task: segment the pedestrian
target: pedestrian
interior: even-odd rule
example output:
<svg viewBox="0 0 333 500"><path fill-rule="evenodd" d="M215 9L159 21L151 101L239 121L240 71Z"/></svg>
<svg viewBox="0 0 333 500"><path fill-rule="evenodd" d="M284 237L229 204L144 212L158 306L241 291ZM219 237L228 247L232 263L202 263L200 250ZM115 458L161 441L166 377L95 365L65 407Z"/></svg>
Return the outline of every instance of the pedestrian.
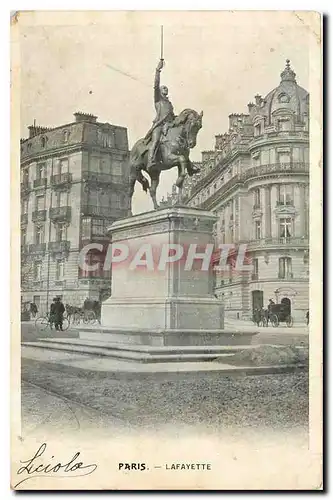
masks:
<svg viewBox="0 0 333 500"><path fill-rule="evenodd" d="M54 306L54 319L55 327L57 331L63 331L63 317L65 310L64 304L62 302L59 296L55 299Z"/></svg>
<svg viewBox="0 0 333 500"><path fill-rule="evenodd" d="M54 298L52 303L50 307L50 314L49 318L50 324L50 328L52 331L53 324L55 324L55 308L56 298Z"/></svg>
<svg viewBox="0 0 333 500"><path fill-rule="evenodd" d="M38 310L37 306L33 301L30 305L30 312L33 318L35 318L38 312Z"/></svg>

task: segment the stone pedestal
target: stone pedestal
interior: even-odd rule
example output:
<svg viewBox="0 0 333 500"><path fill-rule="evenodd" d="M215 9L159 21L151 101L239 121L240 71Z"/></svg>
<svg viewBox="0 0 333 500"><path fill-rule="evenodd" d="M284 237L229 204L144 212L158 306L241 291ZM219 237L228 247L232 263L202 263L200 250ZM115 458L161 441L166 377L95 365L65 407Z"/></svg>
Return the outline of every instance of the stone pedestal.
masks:
<svg viewBox="0 0 333 500"><path fill-rule="evenodd" d="M216 218L211 212L193 208L175 206L123 219L114 223L109 230L113 253L119 262L112 261L112 296L102 304L101 326L79 327L80 340L75 348L121 359L144 362L196 361L207 361L223 355L226 359L237 349L250 344L255 332L239 332L224 329L223 303L215 297L211 255L213 251L213 228ZM165 264L165 258L175 255L178 251L178 258L173 262ZM199 258L191 260L191 253L205 257L205 261Z"/></svg>
<svg viewBox="0 0 333 500"><path fill-rule="evenodd" d="M151 332L189 330L219 330L223 328L223 305L214 295L212 269L210 265L203 269L204 260L196 259L191 265L190 252L207 253L206 263L210 262L209 253L213 247L212 229L216 218L211 212L184 207L185 208L168 208L138 215L116 222L108 229L113 243L129 255L126 261L112 264L112 296L102 305L102 326L117 329L131 330L143 329ZM175 262L165 264L165 258L175 255L175 252L183 252L181 258Z"/></svg>

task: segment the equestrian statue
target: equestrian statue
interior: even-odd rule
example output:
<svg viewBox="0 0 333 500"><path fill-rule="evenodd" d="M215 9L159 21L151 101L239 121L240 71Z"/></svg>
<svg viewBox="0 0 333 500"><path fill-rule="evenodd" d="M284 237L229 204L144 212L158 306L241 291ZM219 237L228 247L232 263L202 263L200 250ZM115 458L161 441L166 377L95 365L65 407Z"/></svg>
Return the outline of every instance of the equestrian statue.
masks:
<svg viewBox="0 0 333 500"><path fill-rule="evenodd" d="M179 115L175 117L173 106L168 96L168 87L160 85L160 75L165 60L161 58L156 68L154 84L154 101L156 116L151 127L146 136L135 143L130 153L129 199L132 200L136 181L140 182L145 193L149 190L155 209L157 209L156 191L159 184L161 171L170 169L174 167L178 167L178 175L176 186L181 190L186 174L191 176L200 170L191 163L189 157L190 149L195 148L197 135L202 126L202 120L203 112L199 113L191 109L184 109ZM143 171L147 173L150 178L150 183L146 176L144 176Z"/></svg>

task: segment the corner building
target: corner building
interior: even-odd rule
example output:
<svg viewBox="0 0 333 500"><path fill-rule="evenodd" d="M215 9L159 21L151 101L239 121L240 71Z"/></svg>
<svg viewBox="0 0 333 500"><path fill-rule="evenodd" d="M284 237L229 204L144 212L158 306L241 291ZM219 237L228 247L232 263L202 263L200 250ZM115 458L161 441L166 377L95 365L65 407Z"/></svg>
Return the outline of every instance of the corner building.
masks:
<svg viewBox="0 0 333 500"><path fill-rule="evenodd" d="M200 173L187 180L184 189L184 201L191 206L212 210L218 217L215 232L216 243L246 243L252 260L252 271L238 275L230 269L229 273L216 273L216 294L224 299L226 317L251 319L254 308L267 305L271 298L277 303L286 303L294 320L303 322L308 309L309 271L309 93L297 84L295 73L287 60L286 68L282 71L280 84L263 98L259 95L255 95L255 102L248 103L248 114L229 114L229 129L227 133L216 136L215 150L202 152L202 164Z"/></svg>
<svg viewBox="0 0 333 500"><path fill-rule="evenodd" d="M36 302L40 312L45 312L50 305L54 296L61 296L65 304L81 306L86 298L93 300L102 300L110 295L110 271L103 271L103 263L109 239L106 235L106 229L113 222L128 215L129 202L128 195L128 140L126 128L105 123L98 122L95 116L78 112L73 122L52 129L34 125L29 127L29 137L21 140L21 276L22 303ZM98 270L91 272L85 272L78 267L79 252L86 245L93 242L103 243L104 253L90 254L90 263L98 263Z"/></svg>

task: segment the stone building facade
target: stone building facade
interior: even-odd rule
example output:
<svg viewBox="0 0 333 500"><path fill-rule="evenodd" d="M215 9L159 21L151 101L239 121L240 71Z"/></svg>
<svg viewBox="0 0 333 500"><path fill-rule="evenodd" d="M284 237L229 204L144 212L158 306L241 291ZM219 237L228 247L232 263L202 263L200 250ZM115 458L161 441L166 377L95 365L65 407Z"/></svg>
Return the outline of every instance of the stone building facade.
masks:
<svg viewBox="0 0 333 500"><path fill-rule="evenodd" d="M254 307L267 306L269 299L287 304L295 321L303 321L308 308L309 270L309 93L297 84L295 73L287 60L286 68L282 71L280 84L264 97L256 94L254 103L249 102L247 114L230 114L229 119L229 129L227 133L216 136L215 150L202 152L202 171L191 178L187 178L183 191L183 201L190 206L212 210L219 217L215 230L216 243L246 243L252 263L252 272L237 273L230 268L230 272L216 273L216 294L224 299L226 316L237 318L251 318Z"/></svg>
<svg viewBox="0 0 333 500"><path fill-rule="evenodd" d="M78 265L79 252L87 244L97 242L107 246L109 240L106 236L106 229L113 221L128 216L129 199L127 193L128 173L128 140L126 128L98 122L95 116L83 113L74 113L75 121L52 129L34 125L29 127L29 138L21 140L21 272L22 304L36 302L40 312L45 312L55 296L61 296L65 304L81 306L86 298L93 300L102 300L110 294L110 271L103 271L103 253L96 255L89 253L90 263L100 262L97 270L92 272L81 270Z"/></svg>

